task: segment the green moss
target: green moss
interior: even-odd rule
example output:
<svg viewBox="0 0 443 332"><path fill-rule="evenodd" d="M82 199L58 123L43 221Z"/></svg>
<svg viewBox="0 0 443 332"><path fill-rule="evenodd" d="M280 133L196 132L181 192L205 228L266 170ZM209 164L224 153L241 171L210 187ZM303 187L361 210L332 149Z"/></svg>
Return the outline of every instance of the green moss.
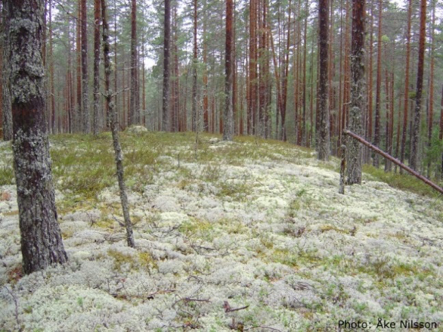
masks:
<svg viewBox="0 0 443 332"><path fill-rule="evenodd" d="M363 168L364 173L370 175L379 181L386 183L392 187L403 190L412 192L420 195L433 197L437 197L441 196L438 192L431 187L427 185L413 176L408 174L398 174L391 172L386 172L382 169L374 167L370 165L364 165Z"/></svg>
<svg viewBox="0 0 443 332"><path fill-rule="evenodd" d="M14 184L15 180L13 167L12 166L12 162L8 165L6 165L0 166L0 186L6 185L10 185Z"/></svg>
<svg viewBox="0 0 443 332"><path fill-rule="evenodd" d="M114 269L122 273L123 266L127 265L130 270L139 270L140 268L144 269L157 268L157 264L153 257L147 252L141 252L136 255L131 255L125 254L113 249L108 249L107 254L114 259Z"/></svg>
<svg viewBox="0 0 443 332"><path fill-rule="evenodd" d="M216 233L214 230L214 226L206 220L197 218L191 218L190 220L183 222L180 226L179 231L187 236L192 238L196 238L208 241L212 241L215 237Z"/></svg>

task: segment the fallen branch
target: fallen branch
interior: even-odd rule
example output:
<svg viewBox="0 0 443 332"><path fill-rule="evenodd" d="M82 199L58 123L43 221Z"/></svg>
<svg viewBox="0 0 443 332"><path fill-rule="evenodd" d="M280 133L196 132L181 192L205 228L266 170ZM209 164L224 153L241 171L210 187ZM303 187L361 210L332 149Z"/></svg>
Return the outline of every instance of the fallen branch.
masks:
<svg viewBox="0 0 443 332"><path fill-rule="evenodd" d="M371 149L382 156L405 170L434 189L443 194L443 188L442 188L429 180L412 169L391 156L383 151L379 148L371 144L361 137L347 130L344 130L343 133L350 136Z"/></svg>
<svg viewBox="0 0 443 332"><path fill-rule="evenodd" d="M231 312L233 312L243 310L248 308L250 306L248 305L243 307L235 308L231 308L231 307L228 302L229 301L224 301L224 306L223 306L225 310L226 313Z"/></svg>

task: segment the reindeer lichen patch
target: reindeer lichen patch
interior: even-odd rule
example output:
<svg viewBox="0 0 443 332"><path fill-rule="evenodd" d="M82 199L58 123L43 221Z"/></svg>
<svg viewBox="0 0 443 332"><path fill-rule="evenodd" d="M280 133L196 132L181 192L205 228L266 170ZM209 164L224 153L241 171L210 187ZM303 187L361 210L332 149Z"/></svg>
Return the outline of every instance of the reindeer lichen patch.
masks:
<svg viewBox="0 0 443 332"><path fill-rule="evenodd" d="M221 145L212 150L204 142L195 155L193 136L188 134L151 133L133 134L122 133L123 146L130 147L132 161L145 159L148 172L138 173L140 167L135 167L129 177L131 189L128 193L134 227L135 249L127 248L118 200L116 183L104 184L88 189L88 200L84 202L80 182L70 187L59 184L59 204L65 205L60 224L70 263L25 277L19 277L16 272L20 262L17 215L8 215L9 207L0 203L0 253L2 257L0 298L5 309L0 314L0 329L13 330L17 324L15 313L17 303L19 324L27 330L53 331L83 329L172 330L186 326L202 330L228 331L233 318L247 329L264 326L283 331L323 330L344 317L377 322L380 317L395 321L415 318L441 322L443 266L441 256L443 233L443 200L432 196L423 196L396 188L364 173L364 184L348 187L345 196L338 194L338 161L333 159L326 166L312 157L312 152L285 143L240 139L237 144ZM97 169L109 167L108 150L101 147L107 138L62 135L53 137L54 168L64 169L57 176L59 180L88 179L92 174L84 164L77 165L74 156L78 151L81 163L91 157ZM15 190L14 186L0 186L0 192ZM67 310L60 316L55 304ZM36 303L49 310L33 309ZM237 311L227 311L226 301L231 309L245 308ZM104 159L92 157L95 150ZM203 142L211 137L203 134Z"/></svg>

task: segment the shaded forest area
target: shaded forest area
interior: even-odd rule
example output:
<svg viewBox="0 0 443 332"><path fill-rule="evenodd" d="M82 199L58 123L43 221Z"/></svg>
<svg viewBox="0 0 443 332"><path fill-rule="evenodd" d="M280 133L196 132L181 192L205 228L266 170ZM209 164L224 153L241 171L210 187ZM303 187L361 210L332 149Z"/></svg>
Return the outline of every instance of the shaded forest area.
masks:
<svg viewBox="0 0 443 332"><path fill-rule="evenodd" d="M151 130L173 131L205 131L211 133L222 133L231 117L224 118L224 111L233 115L233 135L254 135L288 141L302 146L319 148L318 136L327 137L325 153L320 156L324 160L329 154L340 155L340 146L344 143L343 130L348 128L351 101L352 33L352 1L343 0L313 1L290 0L210 1L128 1L109 0L108 4L111 63L115 71L111 79L120 130L135 124L143 124ZM363 66L365 85L363 102L359 105L362 112L362 136L395 157L431 178L441 178L443 170L443 105L443 60L440 50L442 43L442 3L438 1L402 1L366 0ZM85 1L46 0L43 52L47 74L47 119L51 133L96 133L108 129L104 90L104 71L102 54L100 1ZM12 133L7 76L8 64L2 60L2 126L4 139L11 139ZM363 161L381 167L379 157L364 150ZM8 27L2 24L4 34L2 58L6 60ZM326 12L326 21L319 22L319 12ZM389 161L383 167L388 171L394 169ZM324 125L327 131L320 130Z"/></svg>

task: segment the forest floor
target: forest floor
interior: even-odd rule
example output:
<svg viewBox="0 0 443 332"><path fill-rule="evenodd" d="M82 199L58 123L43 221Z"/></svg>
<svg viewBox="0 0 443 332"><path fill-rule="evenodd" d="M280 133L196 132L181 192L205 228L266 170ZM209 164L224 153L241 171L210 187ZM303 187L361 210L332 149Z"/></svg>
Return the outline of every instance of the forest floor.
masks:
<svg viewBox="0 0 443 332"><path fill-rule="evenodd" d="M285 143L245 137L237 137L234 143L210 142L215 136L200 135L197 147L192 133L122 133L128 190L137 249L126 247L109 132L98 136L60 135L50 137L59 221L70 263L22 277L18 215L10 143L0 143L0 331L179 331L186 330L215 331L338 331L340 321L380 330L379 323L394 324L396 331L412 322L443 323L443 200L411 177L388 174L370 167L365 169L363 184L346 187L345 196L338 193L339 161L318 162L314 151Z"/></svg>

